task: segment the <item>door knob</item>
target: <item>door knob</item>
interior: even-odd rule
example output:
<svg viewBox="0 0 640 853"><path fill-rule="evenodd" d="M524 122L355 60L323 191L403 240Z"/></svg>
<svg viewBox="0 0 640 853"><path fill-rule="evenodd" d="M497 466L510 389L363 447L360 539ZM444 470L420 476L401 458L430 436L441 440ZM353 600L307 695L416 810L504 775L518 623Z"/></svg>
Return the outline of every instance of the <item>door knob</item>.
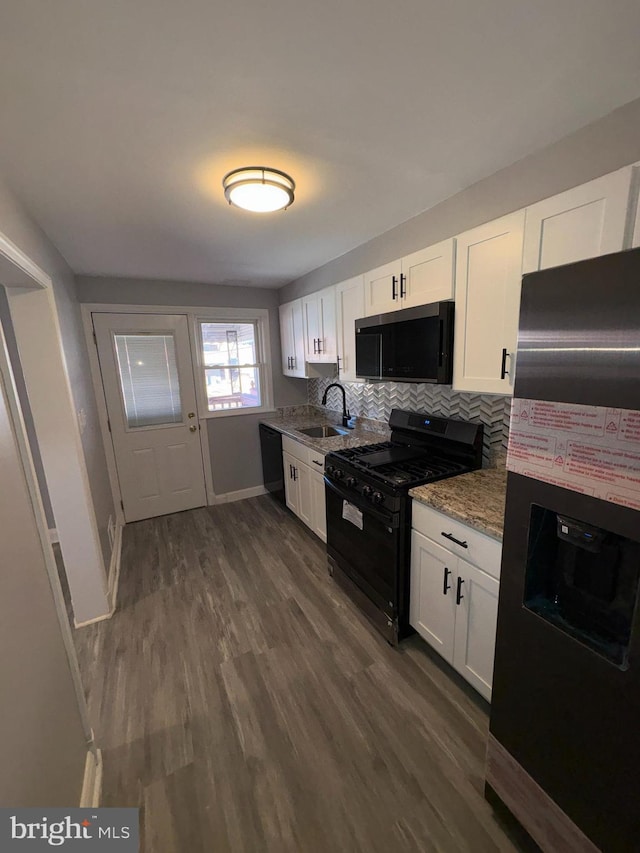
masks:
<svg viewBox="0 0 640 853"><path fill-rule="evenodd" d="M188 418L191 419L195 417L195 412L189 412L188 414Z"/></svg>
<svg viewBox="0 0 640 853"><path fill-rule="evenodd" d="M195 433L197 429L196 425L193 425L189 427L189 431L193 433L194 431Z"/></svg>

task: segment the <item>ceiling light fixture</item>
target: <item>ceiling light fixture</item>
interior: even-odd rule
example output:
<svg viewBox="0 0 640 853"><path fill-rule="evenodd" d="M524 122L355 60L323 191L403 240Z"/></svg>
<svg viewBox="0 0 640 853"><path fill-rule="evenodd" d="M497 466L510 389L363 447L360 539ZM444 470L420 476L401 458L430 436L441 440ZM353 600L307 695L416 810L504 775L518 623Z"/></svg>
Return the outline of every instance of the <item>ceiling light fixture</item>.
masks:
<svg viewBox="0 0 640 853"><path fill-rule="evenodd" d="M294 200L295 183L291 177L284 172L266 167L254 167L241 168L230 171L224 177L222 182L225 196L230 204L254 212L272 212L289 207Z"/></svg>

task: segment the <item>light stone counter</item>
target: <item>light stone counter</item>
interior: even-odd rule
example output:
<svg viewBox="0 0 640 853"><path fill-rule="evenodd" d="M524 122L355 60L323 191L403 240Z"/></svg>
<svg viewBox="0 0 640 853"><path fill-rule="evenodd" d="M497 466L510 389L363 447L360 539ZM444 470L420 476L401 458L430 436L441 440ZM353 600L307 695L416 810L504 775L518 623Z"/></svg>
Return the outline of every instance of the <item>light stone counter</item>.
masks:
<svg viewBox="0 0 640 853"><path fill-rule="evenodd" d="M311 406L287 407L273 417L262 419L262 423L317 451L326 453L367 444L372 444L389 440L390 432L387 423L364 418L355 418L356 427L345 435L323 438L313 438L301 433L300 429L323 425L330 425L341 427L341 412Z"/></svg>
<svg viewBox="0 0 640 853"><path fill-rule="evenodd" d="M409 493L412 498L445 514L489 536L502 541L503 533L507 472L504 466L483 469L412 489Z"/></svg>

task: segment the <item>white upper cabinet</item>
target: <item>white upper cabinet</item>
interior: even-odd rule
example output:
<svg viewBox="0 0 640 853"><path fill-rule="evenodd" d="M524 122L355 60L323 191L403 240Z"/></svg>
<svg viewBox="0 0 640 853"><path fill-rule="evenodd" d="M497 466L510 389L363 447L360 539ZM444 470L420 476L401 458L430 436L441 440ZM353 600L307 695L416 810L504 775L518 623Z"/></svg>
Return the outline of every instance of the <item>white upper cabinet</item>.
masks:
<svg viewBox="0 0 640 853"><path fill-rule="evenodd" d="M364 275L365 311L364 317L394 311L400 307L399 296L399 281L401 270L401 261L394 261L370 271Z"/></svg>
<svg viewBox="0 0 640 853"><path fill-rule="evenodd" d="M279 309L282 359L282 370L286 376L306 378L306 367L305 363L303 309L302 300L298 299L292 302L281 305Z"/></svg>
<svg viewBox="0 0 640 853"><path fill-rule="evenodd" d="M337 363L339 380L356 381L355 348L355 321L365 316L364 293L364 276L360 275L336 285L335 289L336 301L337 351Z"/></svg>
<svg viewBox="0 0 640 853"><path fill-rule="evenodd" d="M305 356L307 361L313 363L336 363L337 352L335 288L333 286L303 298L302 302L303 306L305 347Z"/></svg>
<svg viewBox="0 0 640 853"><path fill-rule="evenodd" d="M454 279L455 239L451 238L372 270L364 275L365 307L365 316L369 316L450 299L454 297Z"/></svg>
<svg viewBox="0 0 640 853"><path fill-rule="evenodd" d="M632 223L634 225L631 240L631 248L636 248L640 247L640 192L635 200ZM640 183L640 164L635 164L633 168L634 182L635 180L636 186Z"/></svg>
<svg viewBox="0 0 640 853"><path fill-rule="evenodd" d="M453 389L461 391L500 394L512 394L520 299L525 212L520 211L468 231L457 237L456 286Z"/></svg>
<svg viewBox="0 0 640 853"><path fill-rule="evenodd" d="M523 272L527 273L623 250L633 167L629 166L527 207L523 262Z"/></svg>
<svg viewBox="0 0 640 853"><path fill-rule="evenodd" d="M411 254L402 259L401 281L400 283L401 307L411 307L454 299L455 265L455 238L451 238L430 247Z"/></svg>

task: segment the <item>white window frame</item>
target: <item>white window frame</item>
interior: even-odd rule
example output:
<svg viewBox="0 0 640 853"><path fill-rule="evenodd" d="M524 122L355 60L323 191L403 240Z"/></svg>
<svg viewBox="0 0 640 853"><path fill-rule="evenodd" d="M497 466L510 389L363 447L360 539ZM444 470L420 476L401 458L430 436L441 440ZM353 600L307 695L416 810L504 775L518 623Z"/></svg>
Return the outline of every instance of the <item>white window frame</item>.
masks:
<svg viewBox="0 0 640 853"><path fill-rule="evenodd" d="M273 388L269 326L269 313L267 309L228 309L207 309L206 313L201 311L192 316L192 350L198 402L199 417L203 419L258 414L273 411ZM206 370L201 330L201 323L256 323L256 344L260 379L261 405L253 407L242 407L213 411L209 411L205 380Z"/></svg>

